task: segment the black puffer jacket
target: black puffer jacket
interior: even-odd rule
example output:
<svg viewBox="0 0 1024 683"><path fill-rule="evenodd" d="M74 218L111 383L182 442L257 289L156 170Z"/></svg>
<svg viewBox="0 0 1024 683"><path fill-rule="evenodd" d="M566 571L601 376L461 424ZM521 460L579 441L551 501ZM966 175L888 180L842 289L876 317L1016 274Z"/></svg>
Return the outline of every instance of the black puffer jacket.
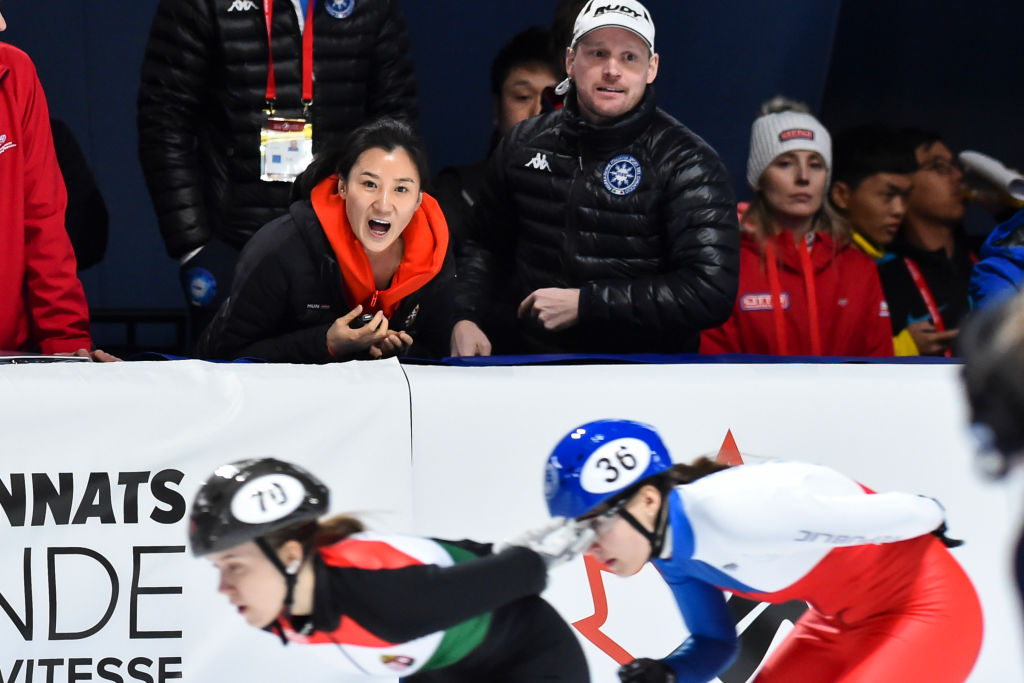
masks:
<svg viewBox="0 0 1024 683"><path fill-rule="evenodd" d="M594 127L579 118L574 90L568 94L566 108L522 122L507 135L492 157L485 188L473 220L474 254L459 261L459 276L469 285L463 293L474 321L483 324L500 351L625 353L697 351L700 330L721 325L730 315L737 291L739 238L735 201L726 170L714 150L686 127L656 107L652 87L641 102L627 117L607 127ZM546 287L580 288L579 322L564 332L549 333L521 321L511 343L501 337L511 329L515 306L533 290Z"/></svg>
<svg viewBox="0 0 1024 683"><path fill-rule="evenodd" d="M262 0L160 0L146 49L138 98L139 154L169 255L177 258L206 243L213 235L240 248L258 228L288 209L290 184L260 181L260 129L263 124L268 61L267 36ZM396 0L355 0L351 15L337 19L328 14L322 0L314 1L314 87L312 113L315 150L369 118L384 114L413 121L416 115L414 78L408 37ZM273 0L273 44L278 116L301 116L301 34L292 0Z"/></svg>
<svg viewBox="0 0 1024 683"><path fill-rule="evenodd" d="M200 358L225 359L252 357L274 362L319 363L351 359L333 356L327 351L326 334L335 320L349 312L353 305L347 299L343 277L336 257L310 202L304 200L293 203L286 214L262 228L243 249L229 296L199 340L196 352ZM389 329L408 332L414 341L408 356L440 358L448 354L452 326L458 316L454 307L455 267L450 246L441 271L423 286L403 298L389 320ZM368 352L350 358L369 358Z"/></svg>

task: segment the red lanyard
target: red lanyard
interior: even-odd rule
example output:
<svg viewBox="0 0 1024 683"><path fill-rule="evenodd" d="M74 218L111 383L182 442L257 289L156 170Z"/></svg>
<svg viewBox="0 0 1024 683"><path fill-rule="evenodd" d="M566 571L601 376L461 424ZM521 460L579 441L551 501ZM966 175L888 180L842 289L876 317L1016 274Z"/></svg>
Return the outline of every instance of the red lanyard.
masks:
<svg viewBox="0 0 1024 683"><path fill-rule="evenodd" d="M928 286L919 268L914 261L904 256L903 260L908 271L924 302L936 330L940 332L947 330L938 307ZM945 352L945 357L952 357L952 350L947 348Z"/></svg>
<svg viewBox="0 0 1024 683"><path fill-rule="evenodd" d="M765 255L771 292L773 316L779 355L789 355L787 332L781 299L781 284L778 271L774 238L768 237L765 241ZM797 247L801 260L808 310L812 355L822 355L822 347L813 267L807 247L806 240L801 240Z"/></svg>
<svg viewBox="0 0 1024 683"><path fill-rule="evenodd" d="M810 255L806 239L801 239L797 246L800 256L805 285L808 306L812 352L816 356L822 355L822 348L818 314L817 300L813 266L810 259Z"/></svg>
<svg viewBox="0 0 1024 683"><path fill-rule="evenodd" d="M764 243L766 263L771 291L771 303L778 347L778 355L788 356L788 340L781 300L781 286L778 271L776 251L773 236L768 236Z"/></svg>
<svg viewBox="0 0 1024 683"><path fill-rule="evenodd" d="M313 88L313 10L316 3L312 0L308 3L303 33L302 84L302 103L304 107L304 115L308 116L308 107L312 104ZM263 4L268 40L268 69L266 93L267 110L274 112L276 98L276 86L275 73L272 50L272 28L273 0L263 0Z"/></svg>

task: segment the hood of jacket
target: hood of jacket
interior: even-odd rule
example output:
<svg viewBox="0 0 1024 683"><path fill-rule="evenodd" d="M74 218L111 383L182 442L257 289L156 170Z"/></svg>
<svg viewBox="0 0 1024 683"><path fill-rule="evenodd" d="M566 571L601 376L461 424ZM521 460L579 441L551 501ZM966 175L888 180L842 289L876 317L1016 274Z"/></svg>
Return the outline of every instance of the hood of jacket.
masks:
<svg viewBox="0 0 1024 683"><path fill-rule="evenodd" d="M344 281L349 304L353 307L362 303L364 314L382 310L389 318L403 298L422 287L441 271L449 240L447 223L437 201L427 193L423 193L421 203L401 235L404 245L402 258L389 286L381 291L377 289L368 257L347 219L344 200L337 192L339 176L332 175L318 183L311 194L312 206L337 259Z"/></svg>
<svg viewBox="0 0 1024 683"><path fill-rule="evenodd" d="M838 246L830 234L822 232L812 232L811 239L810 261L815 275L820 274L832 264L838 252L848 247L848 245ZM780 268L799 275L803 273L799 252L790 232L785 232L764 238L772 240ZM755 253L763 263L765 256L764 242L759 240L755 231L747 225L741 225L741 251Z"/></svg>

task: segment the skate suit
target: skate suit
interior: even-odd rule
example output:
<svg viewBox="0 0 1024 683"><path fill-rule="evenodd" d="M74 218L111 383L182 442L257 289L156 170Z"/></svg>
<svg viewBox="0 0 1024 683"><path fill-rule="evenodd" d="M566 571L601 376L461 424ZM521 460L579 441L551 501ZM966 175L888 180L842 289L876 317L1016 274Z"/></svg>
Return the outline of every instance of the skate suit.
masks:
<svg viewBox="0 0 1024 683"><path fill-rule="evenodd" d="M981 647L982 611L970 580L939 539L929 533L943 523L944 513L934 500L906 493L871 494L851 479L829 468L794 461L732 467L676 488L669 494L669 528L664 551L653 562L671 588L691 636L664 661L676 672L678 683L710 680L727 668L736 652L736 630L721 589L751 600L774 603L800 599L811 606L761 669L756 683L799 682L803 683L960 682L966 679Z"/></svg>
<svg viewBox="0 0 1024 683"><path fill-rule="evenodd" d="M518 546L492 556L489 546L465 541L454 542L399 535L360 532L334 544L317 549L313 614L307 619L281 617L268 628L282 634L289 642L317 646L318 653L341 669L375 676L398 677L419 683L466 680L513 681L551 680L583 683L588 680L586 662L577 640L551 606L537 596L546 586L546 565L536 553Z"/></svg>

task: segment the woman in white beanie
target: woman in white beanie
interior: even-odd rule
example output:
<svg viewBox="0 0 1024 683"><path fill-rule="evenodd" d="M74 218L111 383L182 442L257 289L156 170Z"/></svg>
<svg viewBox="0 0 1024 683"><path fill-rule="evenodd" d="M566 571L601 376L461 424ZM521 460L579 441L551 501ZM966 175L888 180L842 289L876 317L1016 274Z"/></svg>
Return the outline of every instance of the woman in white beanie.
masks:
<svg viewBox="0 0 1024 683"><path fill-rule="evenodd" d="M888 310L873 261L851 245L842 226L824 201L831 170L831 140L827 129L800 103L778 97L763 105L761 115L753 122L747 178L756 195L748 205L739 204L742 238L739 291L731 318L721 327L706 331L701 338L701 353L742 353L784 355L845 356L891 356L893 352Z"/></svg>

